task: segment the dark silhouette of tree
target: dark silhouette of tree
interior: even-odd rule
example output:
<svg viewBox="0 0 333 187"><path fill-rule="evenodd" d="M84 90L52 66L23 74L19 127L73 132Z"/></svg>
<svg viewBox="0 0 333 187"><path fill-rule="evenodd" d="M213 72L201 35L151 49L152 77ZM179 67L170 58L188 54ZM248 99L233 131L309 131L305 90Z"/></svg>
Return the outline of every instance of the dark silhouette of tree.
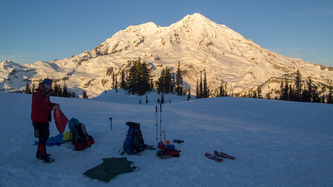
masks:
<svg viewBox="0 0 333 187"><path fill-rule="evenodd" d="M29 82L26 83L25 94L31 94L32 93L30 89Z"/></svg>
<svg viewBox="0 0 333 187"><path fill-rule="evenodd" d="M150 85L151 80L150 80L152 76L151 75L151 71L148 67L148 65L145 61L141 62L141 61L140 57L137 61L133 61L130 70L129 74L127 78L127 84L128 92L134 95L135 94L142 95L146 93L146 92L150 90L152 85Z"/></svg>

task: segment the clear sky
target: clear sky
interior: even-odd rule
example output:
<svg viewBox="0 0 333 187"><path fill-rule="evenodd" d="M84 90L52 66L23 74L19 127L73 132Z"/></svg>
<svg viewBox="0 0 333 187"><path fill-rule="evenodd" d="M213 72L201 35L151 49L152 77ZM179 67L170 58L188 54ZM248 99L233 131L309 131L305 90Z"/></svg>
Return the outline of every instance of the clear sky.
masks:
<svg viewBox="0 0 333 187"><path fill-rule="evenodd" d="M225 25L247 38L267 49L281 54L288 57L296 57L307 61L324 65L333 66L333 0L204 0L166 0L162 1L158 0L0 0L0 61L11 60L17 63L24 64L40 61L50 61L73 56L94 48L119 31L125 29L131 25L138 25L149 22L153 22L160 26L168 26L182 19L187 15L199 13L217 23Z"/></svg>

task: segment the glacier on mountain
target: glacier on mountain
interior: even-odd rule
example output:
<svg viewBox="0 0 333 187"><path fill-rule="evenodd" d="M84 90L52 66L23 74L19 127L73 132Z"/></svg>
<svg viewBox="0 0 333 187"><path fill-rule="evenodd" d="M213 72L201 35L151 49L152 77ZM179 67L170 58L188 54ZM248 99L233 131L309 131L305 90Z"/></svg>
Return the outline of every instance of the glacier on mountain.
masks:
<svg viewBox="0 0 333 187"><path fill-rule="evenodd" d="M130 26L116 33L94 49L85 51L81 54L59 60L20 65L10 61L0 62L0 91L15 91L24 90L27 83L36 85L43 79L48 77L56 81L58 85L66 84L69 89L80 95L84 89L90 97L95 97L104 91L112 88L112 72L120 79L121 71L129 68L128 62L139 58L150 64L153 69L154 80L158 79L162 68L168 67L176 70L179 61L184 83L192 88L191 94L195 93L194 89L203 71L207 71L207 82L213 96L222 80L227 83L228 93L238 96L245 95L260 88L263 95L270 94L274 95L276 90L280 89L280 83L286 77L293 79L297 70L301 72L304 82L309 76L316 85L328 85L332 83L333 75L333 68L304 61L300 59L284 57L280 54L267 50L224 25L218 24L198 13L194 14L186 16L181 20L167 27L162 27L150 22L136 26Z"/></svg>

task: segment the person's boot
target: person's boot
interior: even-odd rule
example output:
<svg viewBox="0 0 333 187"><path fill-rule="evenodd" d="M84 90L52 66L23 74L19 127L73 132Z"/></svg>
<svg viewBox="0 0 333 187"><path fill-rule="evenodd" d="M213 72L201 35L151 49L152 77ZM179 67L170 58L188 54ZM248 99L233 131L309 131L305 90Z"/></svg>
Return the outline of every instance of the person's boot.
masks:
<svg viewBox="0 0 333 187"><path fill-rule="evenodd" d="M39 151L40 150L37 150L36 157L37 159L42 160L42 156ZM51 155L50 154L46 154L46 156L50 157Z"/></svg>
<svg viewBox="0 0 333 187"><path fill-rule="evenodd" d="M52 158L48 155L43 155L45 156L41 156L41 161L42 159L44 163L50 163L54 162L54 159Z"/></svg>
<svg viewBox="0 0 333 187"><path fill-rule="evenodd" d="M39 140L38 145L38 149L36 154L36 158L44 161L44 163L50 163L54 162L54 158L53 160L50 156L52 155L48 154L47 155L46 149L46 145L45 143L41 143Z"/></svg>

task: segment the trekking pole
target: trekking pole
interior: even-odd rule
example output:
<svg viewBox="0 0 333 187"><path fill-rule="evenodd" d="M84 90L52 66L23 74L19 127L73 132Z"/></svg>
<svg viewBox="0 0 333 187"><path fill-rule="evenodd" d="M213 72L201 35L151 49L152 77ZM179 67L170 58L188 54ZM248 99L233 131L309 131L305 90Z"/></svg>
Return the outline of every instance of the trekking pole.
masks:
<svg viewBox="0 0 333 187"><path fill-rule="evenodd" d="M166 141L165 130L162 131L162 132L164 135L164 143L166 146Z"/></svg>
<svg viewBox="0 0 333 187"><path fill-rule="evenodd" d="M110 119L111 130L112 132L112 117L110 117L110 118L109 121Z"/></svg>
<svg viewBox="0 0 333 187"><path fill-rule="evenodd" d="M161 130L162 122L162 103L160 103L160 141L162 141L161 138L162 134Z"/></svg>
<svg viewBox="0 0 333 187"><path fill-rule="evenodd" d="M158 109L156 105L155 107L155 111L156 119L156 136L157 146L158 144L158 120L157 117L158 119L157 112L158 114Z"/></svg>

